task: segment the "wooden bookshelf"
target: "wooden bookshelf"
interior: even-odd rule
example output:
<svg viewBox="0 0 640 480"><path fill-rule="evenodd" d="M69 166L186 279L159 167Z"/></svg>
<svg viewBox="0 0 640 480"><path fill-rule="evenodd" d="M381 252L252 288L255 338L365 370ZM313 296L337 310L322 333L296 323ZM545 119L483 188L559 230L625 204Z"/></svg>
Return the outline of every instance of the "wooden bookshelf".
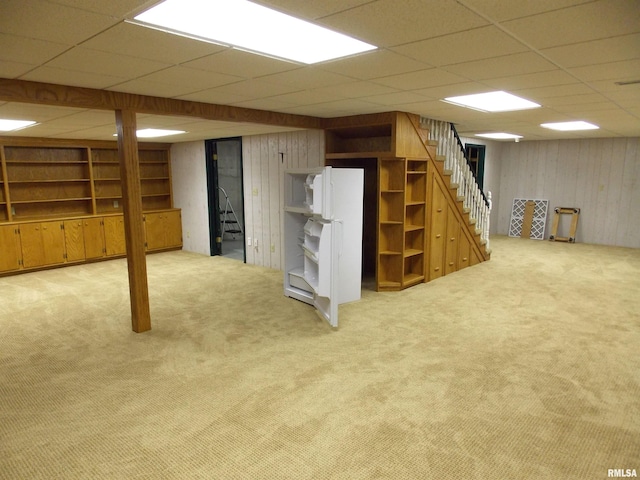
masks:
<svg viewBox="0 0 640 480"><path fill-rule="evenodd" d="M0 139L0 249L7 254L0 263L0 274L125 255L125 251L122 192L117 142L60 141L47 139L29 139L5 137ZM172 208L171 176L168 144L139 144L139 157L143 209L145 216L154 219L146 233L150 251L182 248L180 211Z"/></svg>

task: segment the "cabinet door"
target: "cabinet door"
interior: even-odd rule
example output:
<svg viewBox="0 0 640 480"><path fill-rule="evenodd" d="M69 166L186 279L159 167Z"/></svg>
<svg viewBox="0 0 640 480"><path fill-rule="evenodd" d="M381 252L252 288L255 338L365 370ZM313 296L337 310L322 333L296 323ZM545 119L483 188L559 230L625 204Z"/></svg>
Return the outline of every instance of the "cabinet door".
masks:
<svg viewBox="0 0 640 480"><path fill-rule="evenodd" d="M44 265L48 265L64 263L65 259L65 247L64 226L62 221L53 221L49 222L41 222L41 228L44 258Z"/></svg>
<svg viewBox="0 0 640 480"><path fill-rule="evenodd" d="M64 241L64 231L62 227L62 222L58 221L49 222L22 224L20 228L21 245L23 254L23 264L25 268L29 268L55 264L63 263L65 250Z"/></svg>
<svg viewBox="0 0 640 480"><path fill-rule="evenodd" d="M21 255L19 229L18 226L4 225L6 226L0 226L0 251L3 253L0 256L0 272L12 271L20 269L20 263Z"/></svg>
<svg viewBox="0 0 640 480"><path fill-rule="evenodd" d="M73 262L80 261L85 259L85 240L82 219L70 220L64 221L64 232L65 242L66 258L67 262Z"/></svg>
<svg viewBox="0 0 640 480"><path fill-rule="evenodd" d="M126 244L124 226L124 220L123 216L109 216L103 218L104 228L104 238L106 253L107 256L122 255L126 253Z"/></svg>
<svg viewBox="0 0 640 480"><path fill-rule="evenodd" d="M455 213L451 207L449 206L447 216L447 227L445 261L444 270L445 268L445 275L455 272L457 270L458 250L460 227Z"/></svg>
<svg viewBox="0 0 640 480"><path fill-rule="evenodd" d="M431 225L430 240L430 267L429 279L432 280L441 277L444 273L444 261L448 206L446 197L439 182L434 177L432 183Z"/></svg>
<svg viewBox="0 0 640 480"><path fill-rule="evenodd" d="M84 238L84 243L87 259L102 258L105 254L105 242L103 222L103 218L99 217L94 218L88 218L83 220Z"/></svg>
<svg viewBox="0 0 640 480"><path fill-rule="evenodd" d="M23 257L23 266L26 268L37 267L45 264L44 255L44 248L41 231L41 225L38 223L29 223L20 225L20 234L21 246Z"/></svg>
<svg viewBox="0 0 640 480"><path fill-rule="evenodd" d="M182 244L181 221L180 211L155 212L145 214L145 226L147 250L154 250L175 247L180 247Z"/></svg>
<svg viewBox="0 0 640 480"><path fill-rule="evenodd" d="M181 247L182 245L181 211L176 210L166 212L166 228L165 232L166 236L166 247Z"/></svg>
<svg viewBox="0 0 640 480"><path fill-rule="evenodd" d="M461 232L460 236L460 240L458 250L458 270L460 270L469 266L470 266L470 256L471 250L469 237Z"/></svg>

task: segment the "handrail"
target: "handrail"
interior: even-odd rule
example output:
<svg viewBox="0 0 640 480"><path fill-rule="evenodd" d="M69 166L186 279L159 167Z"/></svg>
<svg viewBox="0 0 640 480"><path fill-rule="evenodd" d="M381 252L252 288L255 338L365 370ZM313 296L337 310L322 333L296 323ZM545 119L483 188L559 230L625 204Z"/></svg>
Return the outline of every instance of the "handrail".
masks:
<svg viewBox="0 0 640 480"><path fill-rule="evenodd" d="M460 138L453 124L421 117L420 121L429 132L429 139L437 141L437 154L444 157L444 169L451 173L451 185L456 187L458 197L463 203L463 208L475 222L475 228L484 242L486 250L490 252L489 241L489 234L490 216L492 205L490 191L486 195L479 186L475 177L469 165L468 159Z"/></svg>
<svg viewBox="0 0 640 480"><path fill-rule="evenodd" d="M457 141L459 147L467 163L470 163L469 160L466 150L453 123L450 123L451 128ZM482 189L480 189L480 192L486 205L487 205L488 207L489 203Z"/></svg>

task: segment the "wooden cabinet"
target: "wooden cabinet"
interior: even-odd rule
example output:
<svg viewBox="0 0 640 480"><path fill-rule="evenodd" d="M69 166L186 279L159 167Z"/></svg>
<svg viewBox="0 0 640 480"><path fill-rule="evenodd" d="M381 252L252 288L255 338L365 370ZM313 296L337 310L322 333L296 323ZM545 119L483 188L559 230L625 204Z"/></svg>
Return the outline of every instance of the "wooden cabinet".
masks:
<svg viewBox="0 0 640 480"><path fill-rule="evenodd" d="M471 247L471 243L467 235L461 230L458 248L458 258L457 262L458 270L461 270L471 265L470 263Z"/></svg>
<svg viewBox="0 0 640 480"><path fill-rule="evenodd" d="M444 276L445 253L447 230L448 204L446 194L443 186L436 175L431 174L430 187L431 185L431 226L429 234L430 238L429 281Z"/></svg>
<svg viewBox="0 0 640 480"><path fill-rule="evenodd" d="M106 216L103 220L103 229L105 252L107 256L126 255L126 243L124 225L124 217L121 215L116 215L114 216Z"/></svg>
<svg viewBox="0 0 640 480"><path fill-rule="evenodd" d="M445 275L455 272L458 268L458 252L460 228L458 221L452 208L448 206L447 219L446 240L444 270Z"/></svg>
<svg viewBox="0 0 640 480"><path fill-rule="evenodd" d="M64 228L62 221L49 221L51 222L27 223L20 225L20 237L23 263L23 267L27 268L51 265L64 263L65 259L65 251Z"/></svg>
<svg viewBox="0 0 640 480"><path fill-rule="evenodd" d="M72 220L67 220L63 222L65 243L66 258L67 262L74 262L86 260L85 249L85 238L83 224L83 219L74 219Z"/></svg>
<svg viewBox="0 0 640 480"><path fill-rule="evenodd" d="M117 142L106 142L0 137L0 244L2 255L0 259L0 272L5 273L126 255L123 213L123 203ZM180 211L172 209L171 176L169 158L169 144L145 143L138 146L143 211L150 212L151 225L147 230L148 251L182 247Z"/></svg>
<svg viewBox="0 0 640 480"><path fill-rule="evenodd" d="M105 256L105 237L102 217L91 217L82 219L82 224L83 230L86 259L96 259Z"/></svg>
<svg viewBox="0 0 640 480"><path fill-rule="evenodd" d="M21 266L21 249L19 231L18 225L0 225L0 251L3 255L0 255L0 272L6 272L18 270Z"/></svg>
<svg viewBox="0 0 640 480"><path fill-rule="evenodd" d="M158 250L182 246L181 214L179 210L169 210L160 212L146 213L145 218L146 245L148 251Z"/></svg>

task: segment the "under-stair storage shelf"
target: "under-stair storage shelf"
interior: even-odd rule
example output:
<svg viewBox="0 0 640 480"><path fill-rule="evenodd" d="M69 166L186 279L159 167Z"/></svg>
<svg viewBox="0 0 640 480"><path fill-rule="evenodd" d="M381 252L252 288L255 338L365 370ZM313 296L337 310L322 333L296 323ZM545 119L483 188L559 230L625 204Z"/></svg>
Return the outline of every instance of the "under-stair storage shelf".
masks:
<svg viewBox="0 0 640 480"><path fill-rule="evenodd" d="M124 255L126 251L124 236L123 203L117 142L103 142L2 137L0 141L0 250L8 254L0 264L0 273L21 271ZM147 251L182 248L180 212L172 208L171 176L169 160L169 144L139 144L139 160L143 209L146 218Z"/></svg>
<svg viewBox="0 0 640 480"><path fill-rule="evenodd" d="M445 171L441 157L436 156L437 143L429 141L429 132L418 116L401 112L384 113L327 119L325 132L326 164L336 167L365 166L370 178L376 181L366 182L365 229L368 237L376 239L375 244L366 243L364 262L369 273L375 268L376 290L400 290L438 277L484 260L482 239L475 231L469 212L458 197L456 189L451 187L450 175Z"/></svg>

